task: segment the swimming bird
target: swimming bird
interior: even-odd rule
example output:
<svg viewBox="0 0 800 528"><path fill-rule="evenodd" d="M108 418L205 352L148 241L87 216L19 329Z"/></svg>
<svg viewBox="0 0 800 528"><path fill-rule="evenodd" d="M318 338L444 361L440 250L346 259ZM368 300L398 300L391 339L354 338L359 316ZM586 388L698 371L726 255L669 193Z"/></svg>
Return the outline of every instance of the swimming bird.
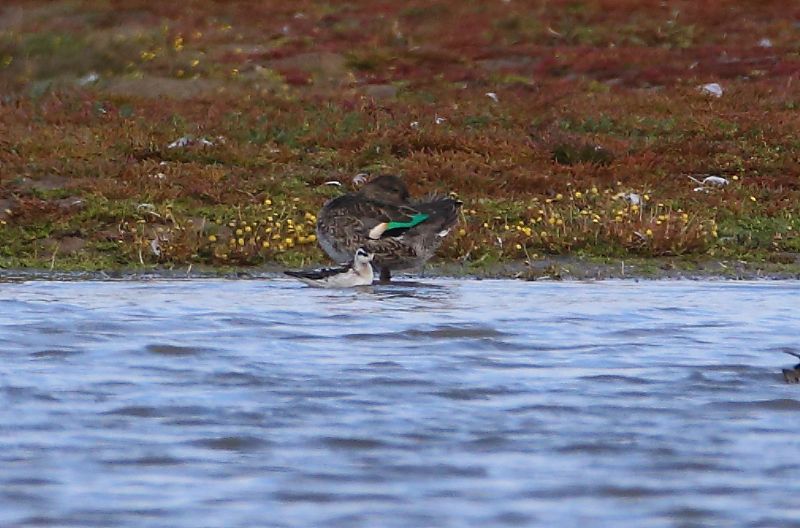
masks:
<svg viewBox="0 0 800 528"><path fill-rule="evenodd" d="M800 362L791 369L782 369L784 380L788 383L800 383ZM795 352L787 350L782 350L788 354L800 358L800 353Z"/></svg>
<svg viewBox="0 0 800 528"><path fill-rule="evenodd" d="M420 267L433 256L443 239L457 222L459 208L463 203L453 198L441 196L431 196L423 200L412 200L405 184L398 176L387 174L377 177L357 191L340 196L326 203L318 215L317 228L317 237L322 248L332 259L339 261L351 254L356 248L361 247L374 254L373 266L380 271L380 282L389 282L392 271Z"/></svg>
<svg viewBox="0 0 800 528"><path fill-rule="evenodd" d="M338 267L294 271L288 270L284 273L312 286L327 288L343 288L367 285L371 285L373 281L373 269L371 265L374 255L363 248L358 248L351 262Z"/></svg>

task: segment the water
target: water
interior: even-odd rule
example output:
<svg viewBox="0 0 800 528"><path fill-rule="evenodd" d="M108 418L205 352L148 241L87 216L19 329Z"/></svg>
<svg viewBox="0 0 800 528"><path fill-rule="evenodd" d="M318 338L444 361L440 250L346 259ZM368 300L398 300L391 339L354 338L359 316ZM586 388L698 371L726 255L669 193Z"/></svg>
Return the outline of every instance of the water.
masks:
<svg viewBox="0 0 800 528"><path fill-rule="evenodd" d="M36 282L0 284L0 527L394 527L540 526L577 527L800 526L800 387L783 383L779 369L795 362L781 350L800 351L799 282L659 282L539 283L431 279L417 286L384 286L358 291L319 291L288 280L242 281Z"/></svg>

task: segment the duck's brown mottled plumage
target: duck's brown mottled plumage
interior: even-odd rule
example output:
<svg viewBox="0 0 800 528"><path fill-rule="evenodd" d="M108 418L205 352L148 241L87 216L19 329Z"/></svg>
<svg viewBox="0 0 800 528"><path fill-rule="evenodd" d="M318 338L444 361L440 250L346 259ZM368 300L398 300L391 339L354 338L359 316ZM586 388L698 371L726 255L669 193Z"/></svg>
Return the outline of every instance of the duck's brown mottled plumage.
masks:
<svg viewBox="0 0 800 528"><path fill-rule="evenodd" d="M446 234L457 221L458 212L461 202L449 197L431 197L425 200L412 201L403 180L393 175L382 175L365 185L360 191L343 195L326 203L318 215L317 234L321 247L332 259L339 261L352 254L359 247L363 247L375 255L373 262L374 267L381 270L381 280L388 280L391 271L419 267L431 258ZM369 237L370 230L383 222L408 222L421 213L428 216L425 220L407 229L395 229L374 240Z"/></svg>

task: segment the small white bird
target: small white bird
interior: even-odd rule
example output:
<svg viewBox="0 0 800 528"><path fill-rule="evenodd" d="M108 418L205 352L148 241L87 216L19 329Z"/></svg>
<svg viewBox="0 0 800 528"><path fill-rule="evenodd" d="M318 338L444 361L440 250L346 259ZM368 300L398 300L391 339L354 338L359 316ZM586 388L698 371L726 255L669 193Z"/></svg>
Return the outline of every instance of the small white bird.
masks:
<svg viewBox="0 0 800 528"><path fill-rule="evenodd" d="M284 273L312 286L326 288L345 288L358 286L371 285L373 281L373 269L371 263L375 254L368 253L364 248L357 248L353 261L338 267L313 269L314 270L285 271Z"/></svg>

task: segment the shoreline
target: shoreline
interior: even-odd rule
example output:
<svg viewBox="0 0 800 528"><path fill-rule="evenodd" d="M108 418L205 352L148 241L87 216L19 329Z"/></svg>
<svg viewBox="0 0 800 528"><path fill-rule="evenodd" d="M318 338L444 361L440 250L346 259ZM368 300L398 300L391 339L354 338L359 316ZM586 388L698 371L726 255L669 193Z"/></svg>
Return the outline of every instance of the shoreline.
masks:
<svg viewBox="0 0 800 528"><path fill-rule="evenodd" d="M479 267L455 262L438 262L426 266L422 273L397 273L394 278L398 280L433 278L454 278L475 280L496 279L535 281L638 280L800 280L800 255L794 255L792 262L772 262L723 259L696 259L692 260L668 258L608 259L601 260L572 257L553 257L534 261L516 260L485 265ZM34 268L18 268L0 269L0 283L7 282L40 280L46 281L99 280L148 280L227 279L254 280L279 277L287 267L274 262L262 266L225 268L206 266L192 266L177 268L128 268L94 271L71 271ZM316 263L306 267L324 266L328 264Z"/></svg>

